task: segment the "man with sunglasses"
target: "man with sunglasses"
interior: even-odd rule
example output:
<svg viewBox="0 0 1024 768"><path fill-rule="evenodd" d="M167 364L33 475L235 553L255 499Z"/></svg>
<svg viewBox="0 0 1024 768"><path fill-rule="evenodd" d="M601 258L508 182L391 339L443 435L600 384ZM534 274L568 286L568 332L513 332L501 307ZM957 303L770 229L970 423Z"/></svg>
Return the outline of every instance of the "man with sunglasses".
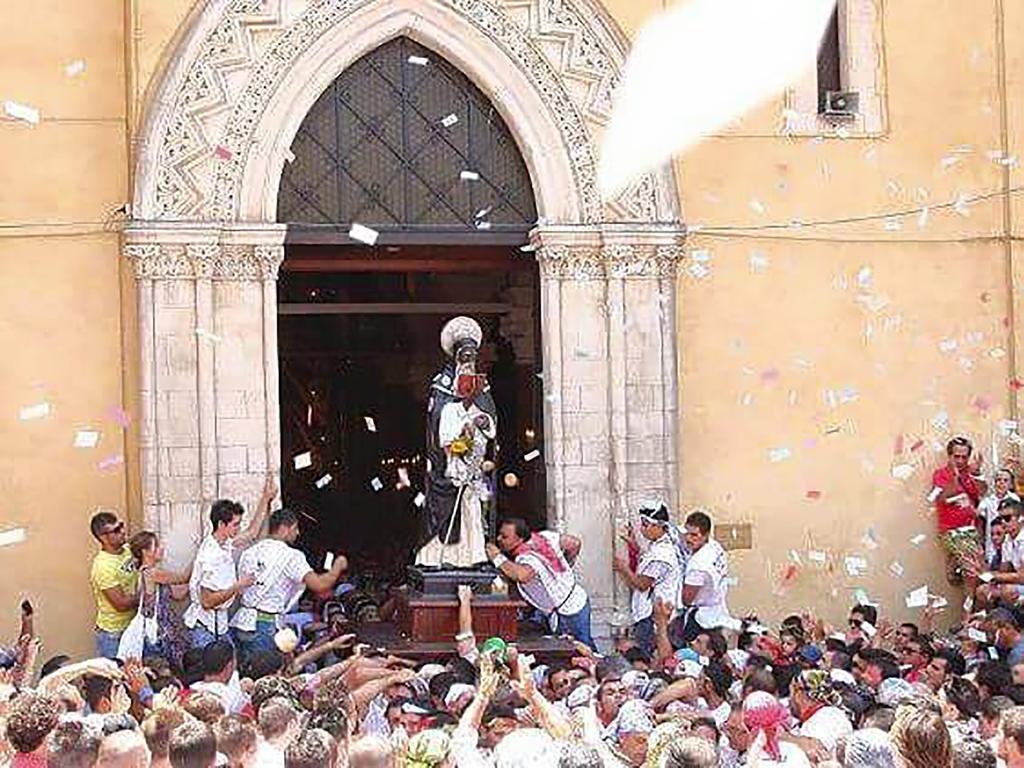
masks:
<svg viewBox="0 0 1024 768"><path fill-rule="evenodd" d="M1006 533L1002 545L1002 570L981 575L982 581L990 582L986 597L990 603L994 597L1012 605L1019 603L1024 595L1024 506L1018 501L1004 499L998 507L999 520L1005 523Z"/></svg>
<svg viewBox="0 0 1024 768"><path fill-rule="evenodd" d="M92 517L90 524L91 532L100 544L100 550L94 558L91 569L90 580L97 607L95 627L95 642L97 655L112 659L116 657L121 635L134 617L138 602L137 573L132 555L126 544L126 524L111 512L99 512Z"/></svg>

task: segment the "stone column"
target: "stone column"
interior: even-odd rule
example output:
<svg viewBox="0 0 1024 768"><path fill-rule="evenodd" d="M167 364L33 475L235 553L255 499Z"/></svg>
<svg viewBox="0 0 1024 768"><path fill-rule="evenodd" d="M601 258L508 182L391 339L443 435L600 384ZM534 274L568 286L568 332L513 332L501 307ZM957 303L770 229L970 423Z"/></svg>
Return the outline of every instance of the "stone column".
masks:
<svg viewBox="0 0 1024 768"><path fill-rule="evenodd" d="M677 512L677 386L675 311L676 268L682 252L683 233L670 227L544 227L531 235L540 262L545 394L545 422L549 517L552 527L582 536L583 548L577 571L593 599L595 633L604 634L617 605L622 610L628 605L628 588L612 574L612 557L617 547L615 526L629 518L644 498L661 498Z"/></svg>
<svg viewBox="0 0 1024 768"><path fill-rule="evenodd" d="M171 564L186 564L208 526L208 505L217 498L233 498L250 509L258 498L266 472L280 467L277 357L276 274L283 257L283 228L275 226L220 230L179 224L131 227L126 233L125 256L131 260L137 280L140 348L140 435L144 523L162 535Z"/></svg>

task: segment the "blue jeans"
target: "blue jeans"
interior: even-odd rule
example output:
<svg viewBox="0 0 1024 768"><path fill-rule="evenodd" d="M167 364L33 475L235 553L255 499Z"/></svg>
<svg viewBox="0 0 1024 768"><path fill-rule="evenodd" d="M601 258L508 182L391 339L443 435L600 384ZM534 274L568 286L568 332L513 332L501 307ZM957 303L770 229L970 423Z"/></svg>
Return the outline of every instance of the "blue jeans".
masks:
<svg viewBox="0 0 1024 768"><path fill-rule="evenodd" d="M204 625L197 623L189 632L192 648L204 648L208 645L216 640L226 641L234 647L235 644L231 636L230 632L225 632L218 637L208 630Z"/></svg>
<svg viewBox="0 0 1024 768"><path fill-rule="evenodd" d="M94 632L95 646L98 657L110 659L116 659L122 632L112 632L103 630L96 628Z"/></svg>
<svg viewBox="0 0 1024 768"><path fill-rule="evenodd" d="M250 631L235 629L235 636L240 658L247 660L254 654L261 651L269 651L276 650L276 644L274 639L277 629L274 621L257 620L255 631Z"/></svg>
<svg viewBox="0 0 1024 768"><path fill-rule="evenodd" d="M583 608L579 612L569 615L558 614L558 634L568 634L589 647L596 650L595 644L591 634L591 605L588 597Z"/></svg>

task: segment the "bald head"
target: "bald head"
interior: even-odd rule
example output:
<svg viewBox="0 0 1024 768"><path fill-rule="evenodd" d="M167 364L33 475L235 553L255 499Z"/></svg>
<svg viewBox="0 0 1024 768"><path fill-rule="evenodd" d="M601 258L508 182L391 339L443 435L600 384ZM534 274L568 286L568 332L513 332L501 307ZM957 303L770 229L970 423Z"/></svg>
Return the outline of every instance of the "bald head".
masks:
<svg viewBox="0 0 1024 768"><path fill-rule="evenodd" d="M150 753L142 733L136 730L122 730L105 737L101 743L96 764L97 768L147 768L150 764Z"/></svg>

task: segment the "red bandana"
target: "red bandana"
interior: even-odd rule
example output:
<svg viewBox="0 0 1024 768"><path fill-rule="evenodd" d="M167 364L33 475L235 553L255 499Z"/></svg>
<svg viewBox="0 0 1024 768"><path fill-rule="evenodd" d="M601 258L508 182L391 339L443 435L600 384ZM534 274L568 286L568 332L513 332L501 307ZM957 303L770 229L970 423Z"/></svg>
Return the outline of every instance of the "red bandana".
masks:
<svg viewBox="0 0 1024 768"><path fill-rule="evenodd" d="M566 569L563 561L552 547L547 538L539 534L532 534L530 539L520 544L513 552L513 557L518 557L519 555L532 553L537 555L547 562L549 566L554 573L563 573Z"/></svg>

